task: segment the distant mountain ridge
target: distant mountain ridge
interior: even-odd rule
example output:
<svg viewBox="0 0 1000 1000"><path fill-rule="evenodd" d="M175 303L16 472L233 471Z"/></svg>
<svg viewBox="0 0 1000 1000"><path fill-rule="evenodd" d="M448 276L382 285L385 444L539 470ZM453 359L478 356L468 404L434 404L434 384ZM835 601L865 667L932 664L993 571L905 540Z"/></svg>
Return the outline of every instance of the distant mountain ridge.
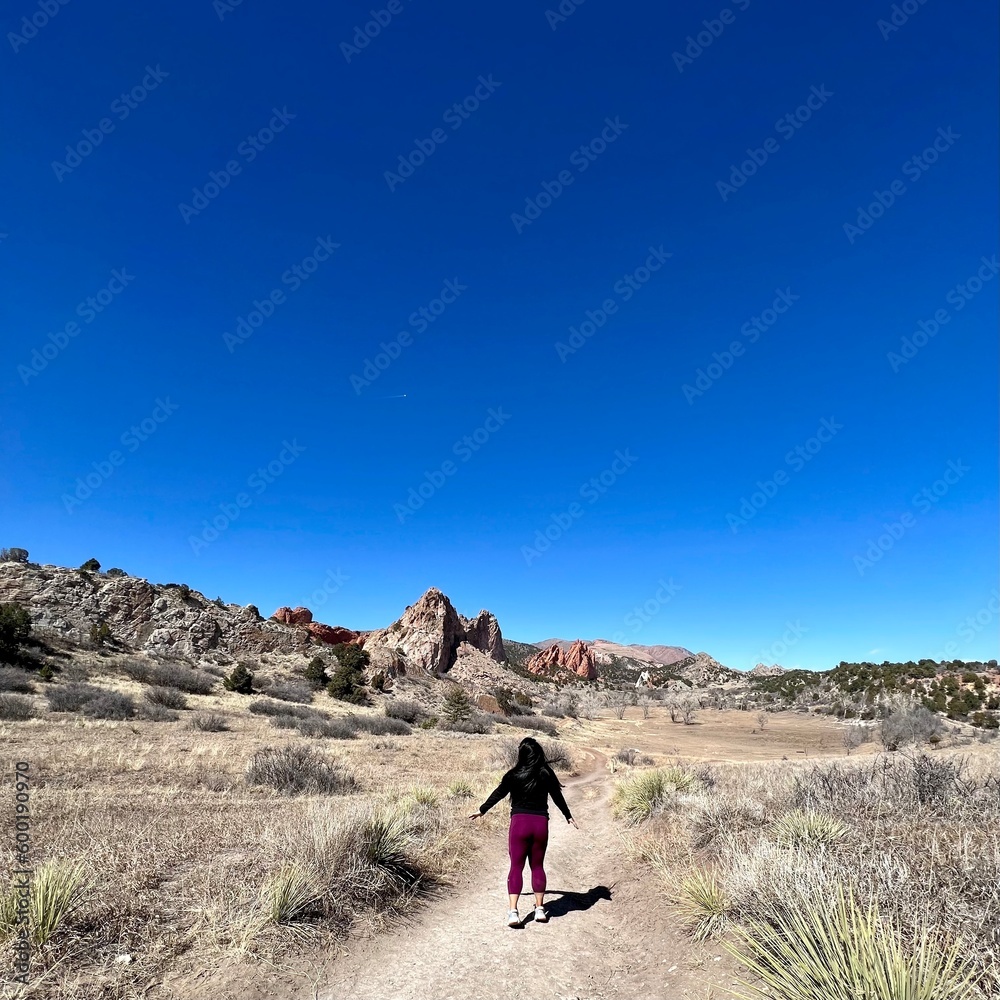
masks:
<svg viewBox="0 0 1000 1000"><path fill-rule="evenodd" d="M617 657L641 661L652 665L669 666L695 655L692 651L682 647L659 645L648 646L637 644L624 645L605 639L597 638L592 640L583 640L591 649L598 665L612 657ZM552 638L533 643L537 647L544 650L553 645L557 645L564 650L568 650L575 640L566 640Z"/></svg>

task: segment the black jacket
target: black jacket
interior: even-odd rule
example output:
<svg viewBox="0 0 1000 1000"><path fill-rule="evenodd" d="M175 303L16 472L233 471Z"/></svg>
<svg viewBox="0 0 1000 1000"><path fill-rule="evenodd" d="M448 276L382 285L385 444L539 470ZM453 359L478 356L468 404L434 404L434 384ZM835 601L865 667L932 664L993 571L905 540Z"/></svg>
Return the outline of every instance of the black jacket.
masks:
<svg viewBox="0 0 1000 1000"><path fill-rule="evenodd" d="M484 814L509 793L511 801L511 814L528 814L548 816L547 800L550 795L568 822L571 818L571 813L562 794L559 783L552 770L547 767L541 773L537 788L529 789L512 771L505 774L500 784L480 807L480 813Z"/></svg>

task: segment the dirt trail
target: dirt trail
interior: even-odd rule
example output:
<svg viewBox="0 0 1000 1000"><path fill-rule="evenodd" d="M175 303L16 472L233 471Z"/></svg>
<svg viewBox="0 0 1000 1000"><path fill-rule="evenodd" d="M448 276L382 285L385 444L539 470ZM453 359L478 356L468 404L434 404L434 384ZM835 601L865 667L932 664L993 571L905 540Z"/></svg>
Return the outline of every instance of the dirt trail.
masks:
<svg viewBox="0 0 1000 1000"><path fill-rule="evenodd" d="M665 906L662 887L646 882L629 866L609 812L611 781L603 757L590 751L586 775L566 782L566 797L581 829L574 829L554 810L547 857L549 923L536 925L530 918L520 931L505 927L507 857L505 836L490 833L482 849L475 874L441 898L421 908L412 919L384 935L360 943L333 967L331 985L318 993L320 1000L461 1000L625 1000L705 999L709 986L731 983L714 951L693 947ZM520 909L523 916L532 907L531 895L524 895Z"/></svg>

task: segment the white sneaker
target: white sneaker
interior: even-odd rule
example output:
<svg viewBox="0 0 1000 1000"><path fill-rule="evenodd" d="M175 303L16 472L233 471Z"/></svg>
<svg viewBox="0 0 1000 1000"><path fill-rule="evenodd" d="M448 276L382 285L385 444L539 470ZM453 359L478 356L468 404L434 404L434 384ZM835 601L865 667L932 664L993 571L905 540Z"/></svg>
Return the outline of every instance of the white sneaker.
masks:
<svg viewBox="0 0 1000 1000"><path fill-rule="evenodd" d="M534 922L546 922L549 920L549 916L542 905L535 908L534 915Z"/></svg>
<svg viewBox="0 0 1000 1000"><path fill-rule="evenodd" d="M521 923L519 915L517 910L510 910L508 914L507 925L512 928L519 927Z"/></svg>

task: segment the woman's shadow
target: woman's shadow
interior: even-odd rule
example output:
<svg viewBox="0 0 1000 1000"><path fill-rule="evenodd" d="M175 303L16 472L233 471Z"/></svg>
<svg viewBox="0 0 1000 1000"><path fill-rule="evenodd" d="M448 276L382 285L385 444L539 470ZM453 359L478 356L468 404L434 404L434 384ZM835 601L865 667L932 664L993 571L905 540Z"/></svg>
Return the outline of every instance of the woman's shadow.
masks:
<svg viewBox="0 0 1000 1000"><path fill-rule="evenodd" d="M546 890L546 896L550 893L558 895L556 899L546 901L545 910L549 917L553 919L564 916L572 912L588 910L601 900L612 901L612 890L615 886L598 885L582 893L556 890Z"/></svg>

